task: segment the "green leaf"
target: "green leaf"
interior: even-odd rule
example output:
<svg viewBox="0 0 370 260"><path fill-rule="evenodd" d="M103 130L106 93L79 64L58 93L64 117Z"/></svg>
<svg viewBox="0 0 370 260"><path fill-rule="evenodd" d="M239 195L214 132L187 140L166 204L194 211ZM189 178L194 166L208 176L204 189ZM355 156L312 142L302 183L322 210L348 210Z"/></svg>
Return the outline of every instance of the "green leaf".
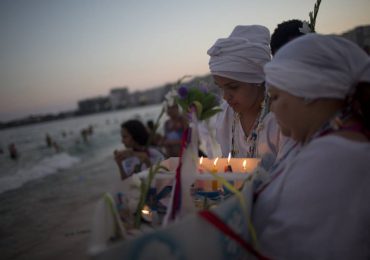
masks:
<svg viewBox="0 0 370 260"><path fill-rule="evenodd" d="M193 105L196 107L197 117L200 118L201 118L202 113L203 109L203 108L202 104L198 101L194 100L196 101L193 101Z"/></svg>
<svg viewBox="0 0 370 260"><path fill-rule="evenodd" d="M210 95L206 95L202 102L203 106L203 109L206 110L210 109L216 105L217 105L216 103L217 99L216 98L213 94L208 94Z"/></svg>

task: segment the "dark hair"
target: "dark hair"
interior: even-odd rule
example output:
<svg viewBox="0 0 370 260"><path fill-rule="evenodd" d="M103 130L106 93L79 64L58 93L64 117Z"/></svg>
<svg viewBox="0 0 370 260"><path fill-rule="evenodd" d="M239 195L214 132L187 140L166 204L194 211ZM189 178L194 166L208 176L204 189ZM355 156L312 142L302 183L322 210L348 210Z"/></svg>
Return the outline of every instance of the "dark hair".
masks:
<svg viewBox="0 0 370 260"><path fill-rule="evenodd" d="M121 124L121 129L125 128L129 133L132 137L135 142L143 146L147 144L149 137L149 135L144 125L138 120L129 120Z"/></svg>
<svg viewBox="0 0 370 260"><path fill-rule="evenodd" d="M148 120L147 122L147 126L150 130L154 130L154 124L153 120Z"/></svg>
<svg viewBox="0 0 370 260"><path fill-rule="evenodd" d="M365 128L366 127L369 132L370 130L370 82L361 82L357 85L356 90L355 96L355 101L358 102L358 110L360 111L356 111L361 115Z"/></svg>
<svg viewBox="0 0 370 260"><path fill-rule="evenodd" d="M279 24L278 25L275 29L271 37L271 41L270 43L272 55L274 55L280 48L291 40L297 37L304 35L299 29L303 26L303 22L300 20L295 19L291 20L285 21Z"/></svg>

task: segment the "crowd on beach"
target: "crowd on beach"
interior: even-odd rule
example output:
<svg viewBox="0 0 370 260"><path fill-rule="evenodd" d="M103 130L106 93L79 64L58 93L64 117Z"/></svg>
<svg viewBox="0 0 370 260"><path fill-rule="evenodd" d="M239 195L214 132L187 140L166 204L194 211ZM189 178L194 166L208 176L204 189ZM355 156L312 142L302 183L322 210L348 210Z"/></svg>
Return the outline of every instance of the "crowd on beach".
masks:
<svg viewBox="0 0 370 260"><path fill-rule="evenodd" d="M260 246L257 250L264 256L280 259L370 259L370 208L367 200L370 196L370 121L370 59L367 53L354 43L338 36L315 33L313 25L300 20L289 20L278 25L271 36L268 29L261 25L237 25L228 37L218 39L208 50L210 71L223 96L222 111L215 118L212 127L216 132L216 139L222 150L222 156L261 158L263 167L270 177L264 182L254 186L252 214L252 220ZM168 157L179 156L182 134L188 126L186 111L181 114L177 104L170 104L165 107L169 118L165 123L163 136L156 133L156 126L150 122L147 127L138 120L129 120L121 124L121 136L125 149L113 152L122 180Z"/></svg>

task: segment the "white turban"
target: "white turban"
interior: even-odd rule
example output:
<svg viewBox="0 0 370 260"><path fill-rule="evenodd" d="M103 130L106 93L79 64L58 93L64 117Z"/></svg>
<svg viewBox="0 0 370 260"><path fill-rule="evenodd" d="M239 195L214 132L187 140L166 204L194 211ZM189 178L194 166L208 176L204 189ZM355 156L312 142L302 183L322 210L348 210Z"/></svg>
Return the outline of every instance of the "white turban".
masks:
<svg viewBox="0 0 370 260"><path fill-rule="evenodd" d="M269 31L266 27L258 25L242 26L236 26L228 38L218 39L216 42L207 52L210 57L209 64L210 70L213 75L217 75L233 79L238 81L250 83L260 83L264 82L265 78L263 67L267 62L271 60L271 54L269 45L270 41L270 35Z"/></svg>
<svg viewBox="0 0 370 260"><path fill-rule="evenodd" d="M359 81L363 75L365 67L368 62L368 57L364 51L354 43L339 36L329 35L309 34L295 39L284 46L277 53L272 61L265 65L266 80L267 86L272 85L293 95L310 99L325 98L333 98L344 99L354 91L354 87Z"/></svg>

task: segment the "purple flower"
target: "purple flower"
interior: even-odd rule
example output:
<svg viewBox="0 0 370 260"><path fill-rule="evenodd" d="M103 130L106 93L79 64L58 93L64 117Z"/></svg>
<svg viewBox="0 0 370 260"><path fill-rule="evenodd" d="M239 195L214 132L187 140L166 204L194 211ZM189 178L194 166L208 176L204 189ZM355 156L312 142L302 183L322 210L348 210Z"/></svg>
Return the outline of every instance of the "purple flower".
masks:
<svg viewBox="0 0 370 260"><path fill-rule="evenodd" d="M188 94L188 90L185 86L181 86L178 90L178 93L181 99L185 99L186 98Z"/></svg>

